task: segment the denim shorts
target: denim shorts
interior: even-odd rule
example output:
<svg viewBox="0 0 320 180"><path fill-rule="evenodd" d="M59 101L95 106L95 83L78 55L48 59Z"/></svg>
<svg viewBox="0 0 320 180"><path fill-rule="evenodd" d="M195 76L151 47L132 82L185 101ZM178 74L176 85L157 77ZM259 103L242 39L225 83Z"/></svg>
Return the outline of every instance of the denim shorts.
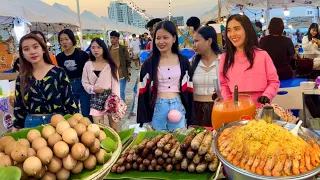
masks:
<svg viewBox="0 0 320 180"><path fill-rule="evenodd" d="M180 97L176 97L171 99L167 99L157 98L154 110L153 118L151 124L152 127L158 131L172 131L177 129L186 127L186 122L185 115L186 113L185 108L182 103ZM181 119L180 121L175 123L168 120L168 114L170 110L177 110L181 112Z"/></svg>
<svg viewBox="0 0 320 180"><path fill-rule="evenodd" d="M35 116L30 114L26 116L25 121L25 128L31 128L39 126L43 124L49 124L51 122L51 118L54 114L42 116Z"/></svg>

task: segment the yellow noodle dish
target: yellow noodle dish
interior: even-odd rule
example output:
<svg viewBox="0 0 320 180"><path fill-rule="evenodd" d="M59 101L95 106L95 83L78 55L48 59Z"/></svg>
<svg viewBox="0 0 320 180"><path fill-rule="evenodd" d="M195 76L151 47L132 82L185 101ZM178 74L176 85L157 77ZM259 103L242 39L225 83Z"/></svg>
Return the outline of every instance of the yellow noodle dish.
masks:
<svg viewBox="0 0 320 180"><path fill-rule="evenodd" d="M315 141L311 139L307 141L299 137L294 136L292 133L278 124L267 123L263 120L253 120L244 125L233 126L223 130L217 140L218 148L222 156L226 158L232 164L245 170L259 175L279 177L284 176L290 176L302 174L312 170L318 166L320 162L320 147Z"/></svg>

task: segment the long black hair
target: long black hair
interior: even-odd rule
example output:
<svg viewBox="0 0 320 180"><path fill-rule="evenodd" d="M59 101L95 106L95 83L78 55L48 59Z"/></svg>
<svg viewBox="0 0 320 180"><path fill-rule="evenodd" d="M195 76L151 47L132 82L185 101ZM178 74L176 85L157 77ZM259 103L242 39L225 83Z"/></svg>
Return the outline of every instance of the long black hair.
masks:
<svg viewBox="0 0 320 180"><path fill-rule="evenodd" d="M214 28L210 26L204 26L197 30L196 33L200 34L205 40L209 40L210 38L212 39L211 48L211 49L216 55L221 54L221 51L218 45L217 40L217 34ZM191 76L193 76L195 70L199 63L201 59L201 55L196 55L195 58L192 63L191 70Z"/></svg>
<svg viewBox="0 0 320 180"><path fill-rule="evenodd" d="M47 49L47 47L43 40L40 39L37 35L33 34L27 34L20 39L19 46L19 54L20 60L19 58L20 69L19 67L20 75L20 79L21 77L20 84L20 88L21 94L19 95L23 98L25 94L25 87L29 88L28 83L27 84L28 78L32 75L33 69L33 67L31 63L24 57L22 43L27 40L32 39L38 42L44 52L43 55L43 59L45 63L53 65L52 61L50 58L49 52ZM25 102L24 98L21 99L23 99L23 103L25 103Z"/></svg>
<svg viewBox="0 0 320 180"><path fill-rule="evenodd" d="M91 44L91 46L93 42L96 42L103 50L103 59L110 65L111 69L111 71L113 78L117 80L118 82L118 78L117 71L118 69L116 64L112 58L104 41L99 38L96 38L92 39ZM96 61L95 55L94 57L92 53L90 50L89 55L91 61Z"/></svg>
<svg viewBox="0 0 320 180"><path fill-rule="evenodd" d="M73 34L72 30L68 29L64 29L60 31L58 35L58 40L60 44L60 37L62 34L66 34L72 42L74 47L77 43L74 33Z"/></svg>
<svg viewBox="0 0 320 180"><path fill-rule="evenodd" d="M40 34L42 37L45 43L47 43L47 40L44 34L43 33L43 32L35 30L33 31L31 31L30 34L36 34L34 35Z"/></svg>
<svg viewBox="0 0 320 180"><path fill-rule="evenodd" d="M162 21L158 23L154 31L154 37L152 49L152 53L149 57L152 63L153 72L152 77L153 75L153 84L154 94L152 100L152 104L154 107L157 98L158 80L158 75L157 70L159 66L160 58L161 54L159 50L156 45L156 39L157 31L161 29L163 29L170 33L172 36L176 38L176 40L173 44L171 48L172 53L177 54L180 60L182 56L179 51L178 38L177 40L178 35L177 30L175 24L170 21Z"/></svg>
<svg viewBox="0 0 320 180"><path fill-rule="evenodd" d="M318 39L319 37L319 27L317 23L312 23L309 28L307 34L308 36L308 40L311 41L313 37L312 38L311 32L310 34L311 29L316 29L317 31L317 33L315 37L316 38Z"/></svg>
<svg viewBox="0 0 320 180"><path fill-rule="evenodd" d="M246 56L250 64L250 66L246 69L248 70L252 68L254 63L254 55L255 57L254 51L258 46L258 37L253 26L251 22L247 16L238 14L234 14L229 17L227 21L226 30L227 28L227 35L228 33L228 25L231 20L235 20L235 21L239 22L244 29L245 33L244 50ZM232 43L229 38L226 38L226 51L225 62L223 68L223 74L226 79L229 79L226 75L230 67L234 65L235 54L236 52L236 48Z"/></svg>

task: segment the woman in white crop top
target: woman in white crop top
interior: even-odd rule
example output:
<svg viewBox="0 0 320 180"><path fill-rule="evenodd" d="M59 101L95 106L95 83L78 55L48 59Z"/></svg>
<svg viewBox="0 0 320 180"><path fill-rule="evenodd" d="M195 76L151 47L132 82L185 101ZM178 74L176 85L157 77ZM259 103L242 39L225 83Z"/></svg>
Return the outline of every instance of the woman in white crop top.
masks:
<svg viewBox="0 0 320 180"><path fill-rule="evenodd" d="M218 57L221 52L218 46L217 41L217 36L216 32L214 28L210 26L206 26L199 29L194 35L194 49L197 55L193 58L191 66L191 75L193 79L194 95L195 120L193 124L201 126L211 126L211 116L212 108L214 103L214 99L217 97L216 92L218 89L219 84L218 81L218 76L217 72L218 68Z"/></svg>

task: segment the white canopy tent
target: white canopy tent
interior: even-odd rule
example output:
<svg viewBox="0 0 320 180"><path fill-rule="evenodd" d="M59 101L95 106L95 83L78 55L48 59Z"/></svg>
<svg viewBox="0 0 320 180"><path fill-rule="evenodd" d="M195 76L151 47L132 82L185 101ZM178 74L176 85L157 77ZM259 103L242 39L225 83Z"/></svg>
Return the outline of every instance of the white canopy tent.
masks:
<svg viewBox="0 0 320 180"><path fill-rule="evenodd" d="M53 7L45 3L40 0L11 0L11 1L22 5L22 6L40 14L44 14L45 16L34 19L29 18L28 20L31 22L48 23L61 23L78 26L78 24L75 18L69 15L64 12Z"/></svg>
<svg viewBox="0 0 320 180"><path fill-rule="evenodd" d="M93 12L88 11L84 11L81 15L81 19L82 29L89 30L98 30L105 31L105 22L101 19L92 13Z"/></svg>
<svg viewBox="0 0 320 180"><path fill-rule="evenodd" d="M111 30L109 31L118 30L119 28L118 23L114 21L111 21L108 17L102 16L101 18L106 24L106 30Z"/></svg>
<svg viewBox="0 0 320 180"><path fill-rule="evenodd" d="M12 19L10 20L7 18L14 18L16 17L28 22L31 21L43 19L45 16L45 14L40 14L33 11L18 3L13 2L8 0L1 0L0 13L0 17L6 17L7 21L12 21Z"/></svg>

